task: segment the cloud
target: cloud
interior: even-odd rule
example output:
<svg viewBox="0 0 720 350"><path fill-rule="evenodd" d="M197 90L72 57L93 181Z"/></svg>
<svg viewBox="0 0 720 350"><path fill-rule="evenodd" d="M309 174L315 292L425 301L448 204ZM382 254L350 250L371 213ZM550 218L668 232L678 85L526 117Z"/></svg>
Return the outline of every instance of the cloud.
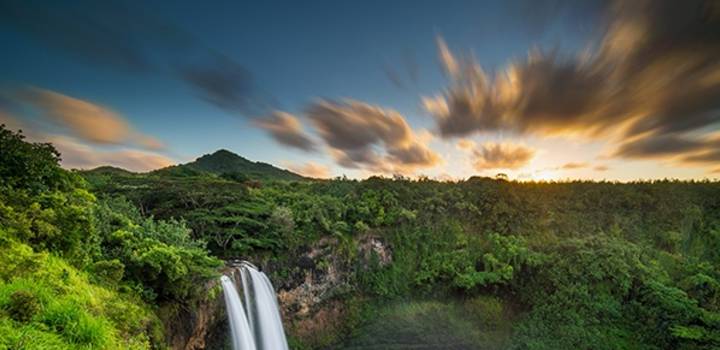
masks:
<svg viewBox="0 0 720 350"><path fill-rule="evenodd" d="M291 147L297 148L308 152L317 150L316 144L305 132L297 117L285 112L279 111L275 111L267 117L256 121L257 126L268 131L275 140L281 144Z"/></svg>
<svg viewBox="0 0 720 350"><path fill-rule="evenodd" d="M0 124L5 125L8 129L15 130L20 130L24 128L24 124L19 120L11 115L11 114L7 112L2 109L0 109Z"/></svg>
<svg viewBox="0 0 720 350"><path fill-rule="evenodd" d="M178 71L181 78L195 89L201 99L224 110L250 117L257 117L268 112L271 104L270 98L260 94L251 73L241 65L227 56L212 52L211 58L201 62L183 66Z"/></svg>
<svg viewBox="0 0 720 350"><path fill-rule="evenodd" d="M74 135L90 142L103 145L135 144L147 149L158 150L164 147L160 141L150 136L142 134L134 130L131 126L122 116L108 108L97 104L48 90L37 88L28 88L20 91L16 94L20 101L38 110L47 120L68 130Z"/></svg>
<svg viewBox="0 0 720 350"><path fill-rule="evenodd" d="M535 150L520 144L487 142L480 147L473 150L474 162L474 168L479 171L493 169L508 169L512 170L521 168L528 164L535 154Z"/></svg>
<svg viewBox="0 0 720 350"><path fill-rule="evenodd" d="M50 142L61 154L61 165L66 168L89 169L105 165L111 165L134 171L143 172L165 167L176 163L173 159L157 153L143 150L127 148L118 150L100 150L96 147L84 143L72 137L60 135L49 135L31 130L23 133L29 142ZM24 129L27 125L22 121L0 110L0 123L12 130Z"/></svg>
<svg viewBox="0 0 720 350"><path fill-rule="evenodd" d="M681 165L712 166L720 162L720 134L714 133L712 134L692 137L672 134L652 137L642 137L623 143L616 148L614 155L627 158L640 159L658 159L667 160L673 163Z"/></svg>
<svg viewBox="0 0 720 350"><path fill-rule="evenodd" d="M452 78L456 79L460 73L460 64L452 53L449 49L446 43L442 37L437 37L437 43L439 54L439 58L442 66L447 74Z"/></svg>
<svg viewBox="0 0 720 350"><path fill-rule="evenodd" d="M456 147L458 150L467 151L473 150L476 146L475 142L469 139L468 139L463 138L457 141Z"/></svg>
<svg viewBox="0 0 720 350"><path fill-rule="evenodd" d="M55 49L59 49L84 61L124 72L144 74L170 74L172 78L185 82L204 100L225 110L245 116L255 116L266 112L267 97L260 93L249 71L233 59L206 46L189 33L162 19L146 6L139 10L129 2L111 0L107 1L77 0L70 3L61 3L54 1L32 1L10 0L0 2L0 22L28 37Z"/></svg>
<svg viewBox="0 0 720 350"><path fill-rule="evenodd" d="M604 165L598 165L594 167L593 166L593 170L597 171L602 172L610 170L610 168L608 166Z"/></svg>
<svg viewBox="0 0 720 350"><path fill-rule="evenodd" d="M151 136L144 135L136 132L131 136L131 142L145 149L154 150L162 150L167 147L159 140Z"/></svg>
<svg viewBox="0 0 720 350"><path fill-rule="evenodd" d="M701 163L716 164L720 163L720 148L716 147L714 149L708 150L695 154L688 155L681 158L682 161L688 163Z"/></svg>
<svg viewBox="0 0 720 350"><path fill-rule="evenodd" d="M393 110L382 108L354 100L339 102L320 100L308 107L306 113L321 138L330 149L331 153L339 164L348 168L363 168L379 172L412 172L417 169L431 167L441 162L441 158L422 141L429 133L415 133L407 123L402 115Z"/></svg>
<svg viewBox="0 0 720 350"><path fill-rule="evenodd" d="M43 114L53 121L69 129L78 136L89 141L101 144L119 144L124 142L130 134L130 125L116 113L99 105L43 89L32 88L22 92L22 98L33 106L41 110Z"/></svg>
<svg viewBox="0 0 720 350"><path fill-rule="evenodd" d="M643 159L650 158L661 158L683 153L696 152L701 150L705 147L704 143L698 140L683 137L675 135L663 135L661 136L637 138L620 144L615 150L613 155L629 158Z"/></svg>
<svg viewBox="0 0 720 350"><path fill-rule="evenodd" d="M21 128L28 141L33 142L51 143L61 154L61 165L66 168L89 169L105 165L111 165L134 171L143 172L165 167L176 163L173 159L151 151L131 148L125 148L118 150L102 150L95 146L86 143L73 137L61 135L48 135L28 126L28 122L18 118L0 108L0 124L4 124L8 129L17 131Z"/></svg>
<svg viewBox="0 0 720 350"><path fill-rule="evenodd" d="M581 135L609 140L610 144L618 146L613 156L626 158L657 157L669 158L686 155L703 147L703 134L720 123L720 39L720 12L711 1L690 0L686 1L614 1L607 9L608 21L599 45L569 57L553 52L532 51L525 60L513 62L504 70L494 75L487 74L475 60L453 55L442 40L437 41L440 60L450 80L450 86L438 95L423 98L423 106L435 118L439 133L442 137L465 136L476 132L502 130L543 135ZM713 157L690 157L689 159L709 166ZM663 144L668 139L673 144Z"/></svg>
<svg viewBox="0 0 720 350"><path fill-rule="evenodd" d="M570 170L586 168L590 166L590 164L586 162L570 162L561 166L560 169L566 170Z"/></svg>
<svg viewBox="0 0 720 350"><path fill-rule="evenodd" d="M126 149L115 151L99 151L93 147L78 142L72 138L61 136L51 136L44 142L51 142L61 154L61 164L66 168L89 169L105 165L110 165L133 171L144 172L169 166L175 163L172 159L156 153L133 149Z"/></svg>
<svg viewBox="0 0 720 350"><path fill-rule="evenodd" d="M300 164L287 163L286 166L288 169L294 172L308 177L325 179L330 177L330 169L323 165L311 161L306 163Z"/></svg>

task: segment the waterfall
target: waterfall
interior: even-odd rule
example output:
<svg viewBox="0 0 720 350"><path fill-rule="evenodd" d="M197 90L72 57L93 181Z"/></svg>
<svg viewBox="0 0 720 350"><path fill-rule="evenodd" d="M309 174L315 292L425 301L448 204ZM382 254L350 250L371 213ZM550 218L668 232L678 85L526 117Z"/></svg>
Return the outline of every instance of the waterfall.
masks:
<svg viewBox="0 0 720 350"><path fill-rule="evenodd" d="M239 268L245 309L234 283L227 275L221 278L228 314L231 331L233 350L289 350L280 316L277 298L271 283L266 275L258 270L255 266L247 262L241 262Z"/></svg>
<svg viewBox="0 0 720 350"><path fill-rule="evenodd" d="M233 350L257 350L255 342L238 293L232 280L226 276L222 276L221 279L226 305L229 322Z"/></svg>

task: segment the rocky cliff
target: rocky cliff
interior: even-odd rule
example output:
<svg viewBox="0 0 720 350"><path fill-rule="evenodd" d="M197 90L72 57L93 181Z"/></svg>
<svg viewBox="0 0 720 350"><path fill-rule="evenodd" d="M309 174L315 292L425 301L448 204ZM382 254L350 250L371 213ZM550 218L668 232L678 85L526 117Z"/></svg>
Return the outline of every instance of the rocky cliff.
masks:
<svg viewBox="0 0 720 350"><path fill-rule="evenodd" d="M365 235L358 238L355 246L355 251L338 254L341 244L336 238L324 238L295 256L284 265L270 258L257 258L257 265L270 275L276 290L286 332L291 341L312 347L323 347L335 342L345 329L350 306L342 297L353 292L350 280L354 270L366 268L372 258L382 265L389 264L392 260L391 248L380 238L372 235ZM195 305L182 310L165 310L166 332L169 341L173 349L191 350L223 348L227 335L227 320L222 296L217 281L212 281L207 284L208 295ZM278 276L277 271L290 271L287 275L282 277Z"/></svg>

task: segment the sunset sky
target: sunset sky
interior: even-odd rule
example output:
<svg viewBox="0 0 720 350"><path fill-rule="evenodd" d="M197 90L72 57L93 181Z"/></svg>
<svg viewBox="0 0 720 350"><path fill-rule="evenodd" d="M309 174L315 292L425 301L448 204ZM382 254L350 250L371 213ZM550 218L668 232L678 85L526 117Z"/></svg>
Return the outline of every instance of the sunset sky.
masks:
<svg viewBox="0 0 720 350"><path fill-rule="evenodd" d="M0 1L0 121L12 129L22 129L30 140L53 142L63 155L63 164L72 169L111 164L140 172L190 160L223 147L252 160L267 162L311 176L363 178L375 174L426 175L444 180L502 173L519 180L608 179L621 181L664 178L697 179L720 178L720 4L712 1L290 1L141 1Z"/></svg>

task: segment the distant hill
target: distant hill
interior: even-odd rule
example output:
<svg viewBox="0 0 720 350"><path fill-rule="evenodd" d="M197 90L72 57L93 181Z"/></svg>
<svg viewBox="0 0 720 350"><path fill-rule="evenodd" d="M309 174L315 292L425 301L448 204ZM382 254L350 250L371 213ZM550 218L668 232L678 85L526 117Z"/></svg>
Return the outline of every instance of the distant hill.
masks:
<svg viewBox="0 0 720 350"><path fill-rule="evenodd" d="M153 174L162 175L166 174L186 176L204 172L211 173L232 178L244 178L259 180L301 180L306 178L291 171L278 168L270 164L259 162L254 162L247 159L225 149L222 149L210 154L203 155L192 162L162 169L152 172Z"/></svg>
<svg viewBox="0 0 720 350"><path fill-rule="evenodd" d="M222 149L210 154L204 155L189 163L171 166L146 173L137 173L113 166L101 166L93 169L81 171L81 174L87 178L103 178L107 177L118 178L143 178L147 175L163 177L167 176L178 177L192 177L210 173L225 178L238 181L247 180L286 180L290 181L308 179L299 174L261 162L254 162L227 150Z"/></svg>
<svg viewBox="0 0 720 350"><path fill-rule="evenodd" d="M81 171L87 174L110 175L131 175L135 173L133 172L122 168L111 166L100 166L95 168L87 170Z"/></svg>

